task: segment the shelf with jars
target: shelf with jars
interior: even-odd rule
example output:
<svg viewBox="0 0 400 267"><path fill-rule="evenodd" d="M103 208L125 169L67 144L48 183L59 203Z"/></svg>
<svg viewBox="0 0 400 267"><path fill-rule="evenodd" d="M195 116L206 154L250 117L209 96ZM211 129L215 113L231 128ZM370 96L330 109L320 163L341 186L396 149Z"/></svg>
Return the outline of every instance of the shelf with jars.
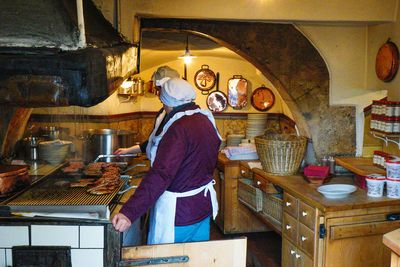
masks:
<svg viewBox="0 0 400 267"><path fill-rule="evenodd" d="M384 141L387 147L388 142L396 143L400 150L400 102L395 101L377 100L372 101L371 118L370 129L373 136Z"/></svg>

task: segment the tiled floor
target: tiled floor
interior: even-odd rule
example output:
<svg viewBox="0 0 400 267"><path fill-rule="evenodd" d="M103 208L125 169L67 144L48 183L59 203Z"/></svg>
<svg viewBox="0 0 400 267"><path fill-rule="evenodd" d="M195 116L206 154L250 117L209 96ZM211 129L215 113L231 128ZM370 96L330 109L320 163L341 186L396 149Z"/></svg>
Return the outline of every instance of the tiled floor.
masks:
<svg viewBox="0 0 400 267"><path fill-rule="evenodd" d="M241 234L234 234L224 235L217 226L213 223L211 223L210 238L211 240L228 239L233 238L239 236L247 236L247 254L246 267L277 267L281 266L281 237L276 233L272 231L268 232L253 233Z"/></svg>

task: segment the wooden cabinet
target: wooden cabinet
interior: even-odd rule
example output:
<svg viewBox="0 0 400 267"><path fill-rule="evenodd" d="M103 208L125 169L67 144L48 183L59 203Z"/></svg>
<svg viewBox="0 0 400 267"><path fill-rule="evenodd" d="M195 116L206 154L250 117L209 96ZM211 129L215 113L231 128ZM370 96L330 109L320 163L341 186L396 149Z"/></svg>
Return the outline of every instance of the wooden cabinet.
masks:
<svg viewBox="0 0 400 267"><path fill-rule="evenodd" d="M282 243L282 266L291 267L311 267L313 266L313 262L311 258L305 254L289 241L287 239L283 238Z"/></svg>
<svg viewBox="0 0 400 267"><path fill-rule="evenodd" d="M387 219L388 215L394 213L400 213L400 199L391 199L386 197L376 198L368 197L364 190L358 189L347 198L339 199L326 199L315 189L319 186L307 183L301 175L283 176L276 176L267 174L261 170L253 169L253 175L257 175L263 179L284 189L282 231L282 266L342 267L347 266L380 267L386 267L390 265L390 250L383 245L382 238L384 234L400 227L400 220L391 221ZM353 177L333 177L330 183L353 183Z"/></svg>
<svg viewBox="0 0 400 267"><path fill-rule="evenodd" d="M316 248L315 240L319 238L315 235L318 233L318 229L314 229L316 217L317 213L314 208L288 193L284 193L284 199L282 231L283 244L282 247L282 262L284 262L283 266L313 266L313 261ZM289 259L285 259L285 257L289 257Z"/></svg>
<svg viewBox="0 0 400 267"><path fill-rule="evenodd" d="M217 192L217 197L219 205L219 212L216 221L217 226L225 233L236 233L259 232L271 230L259 218L246 207L238 201L237 191L238 193L238 179L241 177L250 177L250 168L240 167L240 161L232 161L226 158L224 154L220 153L218 158L217 167L214 173L214 179L216 182L215 188Z"/></svg>

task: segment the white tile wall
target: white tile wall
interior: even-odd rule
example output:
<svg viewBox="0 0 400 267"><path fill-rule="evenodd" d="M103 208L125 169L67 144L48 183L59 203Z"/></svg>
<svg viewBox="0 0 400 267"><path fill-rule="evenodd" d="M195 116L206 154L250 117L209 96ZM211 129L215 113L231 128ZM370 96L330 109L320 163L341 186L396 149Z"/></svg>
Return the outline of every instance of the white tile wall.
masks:
<svg viewBox="0 0 400 267"><path fill-rule="evenodd" d="M31 241L33 246L37 245L60 246L70 246L74 248L78 248L79 242L79 226L69 226L47 225L31 225Z"/></svg>
<svg viewBox="0 0 400 267"><path fill-rule="evenodd" d="M12 266L12 249L6 249L6 266Z"/></svg>
<svg viewBox="0 0 400 267"><path fill-rule="evenodd" d="M29 231L27 226L0 226L0 247L7 248L11 248L12 246L21 245L29 245Z"/></svg>
<svg viewBox="0 0 400 267"><path fill-rule="evenodd" d="M72 267L103 267L103 249L71 249L71 255Z"/></svg>
<svg viewBox="0 0 400 267"><path fill-rule="evenodd" d="M0 249L0 267L6 267L6 258L5 249Z"/></svg>
<svg viewBox="0 0 400 267"><path fill-rule="evenodd" d="M104 246L104 227L102 226L80 226L80 248L103 248Z"/></svg>

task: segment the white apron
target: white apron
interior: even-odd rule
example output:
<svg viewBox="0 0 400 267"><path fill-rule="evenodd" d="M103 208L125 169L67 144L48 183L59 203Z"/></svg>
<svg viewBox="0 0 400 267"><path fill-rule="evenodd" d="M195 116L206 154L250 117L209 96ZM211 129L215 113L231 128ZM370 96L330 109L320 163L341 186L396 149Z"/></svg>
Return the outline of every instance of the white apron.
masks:
<svg viewBox="0 0 400 267"><path fill-rule="evenodd" d="M215 218L218 212L218 206L216 194L214 187L215 181L213 180L207 184L196 189L180 193L174 192L166 191L160 196L150 213L150 223L148 239L148 244L155 244L174 243L174 232L176 208L177 197L187 197L195 195L203 191L204 189L204 197L206 197L209 191L212 204L213 218ZM165 133L172 124L175 121L184 116L190 116L197 113L201 113L207 116L212 123L217 133L219 138L221 138L215 125L215 120L210 111L205 110L199 109L178 112L167 122L159 136L155 135L163 119L166 115L165 111L162 112L156 121L154 129L149 138L147 147L146 148L147 157L151 160L151 166L152 166L156 156L158 145Z"/></svg>

